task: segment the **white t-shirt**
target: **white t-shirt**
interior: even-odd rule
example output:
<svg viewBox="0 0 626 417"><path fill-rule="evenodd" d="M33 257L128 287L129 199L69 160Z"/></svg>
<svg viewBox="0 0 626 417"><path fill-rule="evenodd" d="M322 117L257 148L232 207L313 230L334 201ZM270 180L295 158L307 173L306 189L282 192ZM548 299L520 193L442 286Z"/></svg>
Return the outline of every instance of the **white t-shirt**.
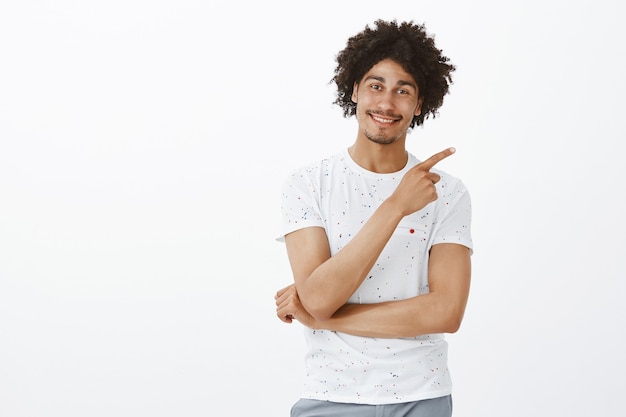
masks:
<svg viewBox="0 0 626 417"><path fill-rule="evenodd" d="M440 397L451 393L451 381L447 366L447 344L443 334L433 334L410 338L387 339L355 336L339 332L304 328L308 348L305 361L306 375L303 398L362 404L388 404ZM395 173L381 174L368 171L356 164L345 150L329 158L295 171L286 181L282 193L282 228L279 240L289 233L302 228L316 226L323 227L327 234L332 256L341 250L360 229L382 202L390 196L405 173L419 162L411 153L405 168ZM421 210L405 217L395 231L372 269L358 289L349 299L348 303L372 303L409 298L428 292L428 259L430 246L440 243L457 243L472 249L470 228L471 206L469 194L460 180L433 168L442 178L437 184L438 199Z"/></svg>

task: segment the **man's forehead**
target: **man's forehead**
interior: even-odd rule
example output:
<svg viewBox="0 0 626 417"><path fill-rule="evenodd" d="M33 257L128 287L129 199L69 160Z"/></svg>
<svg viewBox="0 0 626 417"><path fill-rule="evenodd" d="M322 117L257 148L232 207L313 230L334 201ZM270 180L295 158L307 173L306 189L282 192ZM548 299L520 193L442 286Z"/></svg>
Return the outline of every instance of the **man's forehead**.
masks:
<svg viewBox="0 0 626 417"><path fill-rule="evenodd" d="M397 85L407 85L417 87L417 83L413 76L408 72L404 68L402 65L390 59L384 59L373 65L364 75L361 81L366 81L371 79L386 83L393 83Z"/></svg>

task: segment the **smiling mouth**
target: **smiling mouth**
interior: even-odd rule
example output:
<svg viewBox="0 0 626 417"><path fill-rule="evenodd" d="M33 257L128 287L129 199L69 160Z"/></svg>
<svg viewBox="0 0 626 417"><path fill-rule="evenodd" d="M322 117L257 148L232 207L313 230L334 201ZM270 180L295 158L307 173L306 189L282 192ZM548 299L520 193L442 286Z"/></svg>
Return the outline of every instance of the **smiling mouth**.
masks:
<svg viewBox="0 0 626 417"><path fill-rule="evenodd" d="M370 117L379 124L388 125L392 124L400 120L400 118L396 117L390 117L388 116L386 117L382 115L373 113L369 113Z"/></svg>

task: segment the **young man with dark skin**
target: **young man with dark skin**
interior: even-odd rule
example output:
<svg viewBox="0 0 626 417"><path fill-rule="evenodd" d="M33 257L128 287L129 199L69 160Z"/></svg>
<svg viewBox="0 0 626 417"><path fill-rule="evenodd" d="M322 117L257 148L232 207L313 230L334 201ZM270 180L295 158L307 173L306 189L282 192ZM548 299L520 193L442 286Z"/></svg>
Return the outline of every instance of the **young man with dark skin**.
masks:
<svg viewBox="0 0 626 417"><path fill-rule="evenodd" d="M358 123L357 139L347 150L296 171L287 180L283 189L283 223L280 240L284 240L295 282L278 291L275 298L278 317L288 324L295 320L304 325L307 344L305 388L302 397L292 408L292 417L321 416L450 416L452 412L451 382L447 366L447 344L443 334L458 331L464 314L470 287L472 241L470 232L471 206L469 194L460 180L434 167L455 152L453 148L446 149L421 162L406 149L407 132L430 116L435 116L448 89L454 69L422 26L410 22L398 23L379 20L348 40L346 48L338 54L334 80L338 87L337 104L343 108L345 117L355 115Z"/></svg>

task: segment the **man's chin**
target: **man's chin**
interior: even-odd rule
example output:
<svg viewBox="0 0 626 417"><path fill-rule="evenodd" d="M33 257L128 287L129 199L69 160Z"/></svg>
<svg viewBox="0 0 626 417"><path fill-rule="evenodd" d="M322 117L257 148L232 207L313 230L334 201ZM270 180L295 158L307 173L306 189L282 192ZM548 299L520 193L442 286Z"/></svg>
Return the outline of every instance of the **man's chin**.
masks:
<svg viewBox="0 0 626 417"><path fill-rule="evenodd" d="M391 137L384 135L366 135L367 138L371 141L378 144L385 145L391 144L397 141L398 137Z"/></svg>

